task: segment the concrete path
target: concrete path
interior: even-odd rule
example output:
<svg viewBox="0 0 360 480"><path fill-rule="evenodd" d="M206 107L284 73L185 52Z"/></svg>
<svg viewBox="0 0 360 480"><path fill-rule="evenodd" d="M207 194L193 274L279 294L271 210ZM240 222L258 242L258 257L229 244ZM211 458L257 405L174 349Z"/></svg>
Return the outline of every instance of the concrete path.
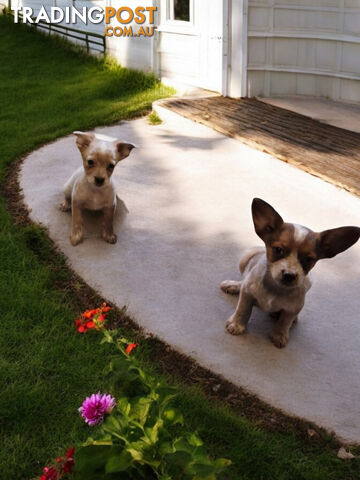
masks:
<svg viewBox="0 0 360 480"><path fill-rule="evenodd" d="M102 241L92 218L84 243L74 248L69 244L70 214L59 212L58 205L62 199L62 185L81 161L72 136L64 138L29 155L22 166L21 185L33 220L47 227L51 236L68 258L73 268L107 299L121 307L125 304L137 322L198 362L287 412L314 421L349 441L360 443L360 243L335 259L322 261L314 268L314 282L298 325L294 327L288 347L282 350L275 348L267 337L272 323L265 314L255 309L246 336L235 337L225 332L224 323L235 307L236 299L221 292L218 286L223 279L238 279L238 260L244 248L261 244L254 232L250 212L251 199L256 195L276 206L285 219L319 230L349 224L360 225L360 199L295 168L200 125L161 109L159 113L166 123L152 127L143 119L98 129L99 133L128 140L140 146L132 155L118 166L114 174L119 194L129 211L119 207L116 225L118 244L110 245Z"/></svg>

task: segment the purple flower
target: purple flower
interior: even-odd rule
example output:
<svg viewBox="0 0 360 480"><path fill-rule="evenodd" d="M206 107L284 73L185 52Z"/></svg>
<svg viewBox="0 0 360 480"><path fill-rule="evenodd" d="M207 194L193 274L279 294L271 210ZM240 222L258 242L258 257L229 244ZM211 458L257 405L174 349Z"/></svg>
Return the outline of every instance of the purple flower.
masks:
<svg viewBox="0 0 360 480"><path fill-rule="evenodd" d="M115 406L116 402L114 398L109 394L101 394L99 391L97 394L93 394L85 399L82 405L79 410L86 423L88 423L91 427L102 422L104 418L105 414L110 414Z"/></svg>

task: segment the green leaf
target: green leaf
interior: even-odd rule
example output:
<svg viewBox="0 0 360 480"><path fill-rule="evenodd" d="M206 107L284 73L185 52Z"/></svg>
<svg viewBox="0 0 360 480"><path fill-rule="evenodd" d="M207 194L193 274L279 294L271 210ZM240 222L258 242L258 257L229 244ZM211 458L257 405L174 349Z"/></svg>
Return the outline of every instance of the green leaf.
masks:
<svg viewBox="0 0 360 480"><path fill-rule="evenodd" d="M179 437L181 438L176 439L174 443L174 447L176 451L181 451L191 453L194 449L187 441L184 437Z"/></svg>
<svg viewBox="0 0 360 480"><path fill-rule="evenodd" d="M105 472L108 473L113 473L118 472L125 471L131 466L133 457L132 456L128 451L124 450L120 453L112 456L107 460L105 468Z"/></svg>
<svg viewBox="0 0 360 480"><path fill-rule="evenodd" d="M174 474L179 471L184 471L192 461L192 457L190 453L183 451L177 451L175 452L164 456L164 459L166 463L170 468L169 467L169 472L170 474Z"/></svg>
<svg viewBox="0 0 360 480"><path fill-rule="evenodd" d="M172 425L176 424L180 424L183 425L184 421L182 413L178 410L174 408L168 408L163 412L163 416L166 421Z"/></svg>
<svg viewBox="0 0 360 480"><path fill-rule="evenodd" d="M147 383L150 381L148 380L152 380L150 376L149 378L144 371L144 370L137 366L133 365L132 364L129 368L129 371L137 373L141 379Z"/></svg>
<svg viewBox="0 0 360 480"><path fill-rule="evenodd" d="M128 447L126 450L129 452L133 459L133 460L137 461L141 461L143 457L143 456L141 451L137 449L132 447Z"/></svg>
<svg viewBox="0 0 360 480"><path fill-rule="evenodd" d="M212 474L203 475L201 474L194 476L192 480L216 480L216 478L215 474L211 473Z"/></svg>
<svg viewBox="0 0 360 480"><path fill-rule="evenodd" d="M116 415L112 414L107 416L106 417L103 425L111 428L120 432L121 428L120 424L118 420L115 416Z"/></svg>
<svg viewBox="0 0 360 480"><path fill-rule="evenodd" d="M187 439L190 445L196 446L196 447L204 445L203 444L203 442L199 436L194 433L190 433L192 434L187 435Z"/></svg>
<svg viewBox="0 0 360 480"><path fill-rule="evenodd" d="M207 475L214 474L215 470L214 466L210 463L193 463L186 469L186 473L192 475Z"/></svg>
<svg viewBox="0 0 360 480"><path fill-rule="evenodd" d="M156 427L146 427L144 430L146 435L149 440L151 444L155 444L157 442L158 438L158 428Z"/></svg>
<svg viewBox="0 0 360 480"><path fill-rule="evenodd" d="M131 418L138 421L142 426L146 423L151 404L152 404L152 400L147 397L140 397L132 401L131 410Z"/></svg>
<svg viewBox="0 0 360 480"><path fill-rule="evenodd" d="M127 416L130 412L131 408L131 405L126 397L123 397L117 400L117 409L122 413Z"/></svg>
<svg viewBox="0 0 360 480"><path fill-rule="evenodd" d="M99 445L89 445L89 446L78 448L75 454L76 471L80 473L87 473L85 474L104 472L105 465L107 461L114 453L115 447L111 446Z"/></svg>
<svg viewBox="0 0 360 480"><path fill-rule="evenodd" d="M131 342L127 339L123 337L121 338L120 338L117 340L118 342L123 344L126 345L130 343L133 343Z"/></svg>
<svg viewBox="0 0 360 480"><path fill-rule="evenodd" d="M216 469L217 472L219 472L228 467L232 463L230 459L223 458L219 458L214 461L214 465Z"/></svg>
<svg viewBox="0 0 360 480"><path fill-rule="evenodd" d="M173 445L169 442L162 442L159 447L159 454L162 456L173 453L175 451Z"/></svg>

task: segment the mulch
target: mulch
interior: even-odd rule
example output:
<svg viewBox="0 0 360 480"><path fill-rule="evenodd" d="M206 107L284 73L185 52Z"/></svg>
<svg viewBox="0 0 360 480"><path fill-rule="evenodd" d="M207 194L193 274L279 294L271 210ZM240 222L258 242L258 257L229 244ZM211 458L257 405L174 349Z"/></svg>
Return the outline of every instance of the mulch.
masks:
<svg viewBox="0 0 360 480"><path fill-rule="evenodd" d="M218 96L204 98L188 99L171 99L160 101L160 105L187 118L212 128L228 136L235 138L252 147L270 154L305 171L352 193L360 196L360 134L326 124L297 113L262 102L256 98L236 99Z"/></svg>

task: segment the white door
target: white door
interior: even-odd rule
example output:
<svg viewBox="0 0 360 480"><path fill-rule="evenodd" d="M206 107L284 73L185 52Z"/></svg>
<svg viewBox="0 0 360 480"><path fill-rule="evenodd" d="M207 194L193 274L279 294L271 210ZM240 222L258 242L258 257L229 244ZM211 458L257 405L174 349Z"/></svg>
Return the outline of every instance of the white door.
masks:
<svg viewBox="0 0 360 480"><path fill-rule="evenodd" d="M200 14L201 14L199 22L201 47L200 59L201 65L201 83L203 88L223 93L226 93L225 89L226 77L225 73L227 68L226 61L226 51L227 47L226 36L226 29L224 24L226 0L204 0Z"/></svg>
<svg viewBox="0 0 360 480"><path fill-rule="evenodd" d="M158 57L160 75L164 78L196 86L225 94L226 74L226 49L227 49L224 20L226 16L225 8L228 0L161 0L161 12L159 28Z"/></svg>

